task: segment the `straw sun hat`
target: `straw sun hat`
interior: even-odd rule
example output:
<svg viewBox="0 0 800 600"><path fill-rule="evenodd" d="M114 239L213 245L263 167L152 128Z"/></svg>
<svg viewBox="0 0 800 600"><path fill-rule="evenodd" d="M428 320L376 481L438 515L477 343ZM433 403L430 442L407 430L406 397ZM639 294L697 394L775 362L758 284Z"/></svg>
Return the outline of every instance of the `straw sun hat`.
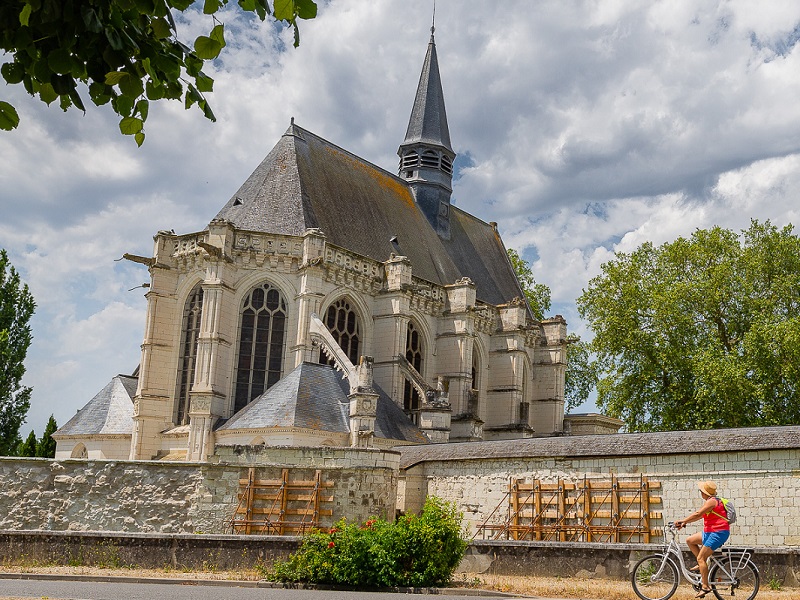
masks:
<svg viewBox="0 0 800 600"><path fill-rule="evenodd" d="M712 481L702 481L698 482L698 486L701 491L706 494L710 496L716 496L717 492L716 484Z"/></svg>

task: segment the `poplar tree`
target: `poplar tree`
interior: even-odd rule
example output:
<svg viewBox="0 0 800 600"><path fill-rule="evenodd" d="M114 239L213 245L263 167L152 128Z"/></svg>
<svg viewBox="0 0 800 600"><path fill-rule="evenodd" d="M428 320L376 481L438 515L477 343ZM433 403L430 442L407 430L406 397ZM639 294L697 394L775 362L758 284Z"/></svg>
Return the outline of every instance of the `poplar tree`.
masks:
<svg viewBox="0 0 800 600"><path fill-rule="evenodd" d="M36 457L37 439L35 433L32 429L25 441L20 444L18 448L17 455L21 457Z"/></svg>
<svg viewBox="0 0 800 600"><path fill-rule="evenodd" d="M9 261L5 250L0 250L0 455L14 455L21 441L19 431L30 405L31 388L20 384L25 371L24 363L32 338L29 322L36 306L27 285L21 282L19 275Z"/></svg>
<svg viewBox="0 0 800 600"><path fill-rule="evenodd" d="M41 438L36 444L35 453L35 457L48 458L55 458L56 442L52 437L52 435L58 428L56 421L53 415L51 415L47 423Z"/></svg>

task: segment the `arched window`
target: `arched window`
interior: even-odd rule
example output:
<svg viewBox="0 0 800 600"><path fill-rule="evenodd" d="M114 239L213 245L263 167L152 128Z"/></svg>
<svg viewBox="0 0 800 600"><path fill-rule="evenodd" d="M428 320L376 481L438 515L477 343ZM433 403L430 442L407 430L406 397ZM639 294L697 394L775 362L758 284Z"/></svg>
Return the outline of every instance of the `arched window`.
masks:
<svg viewBox="0 0 800 600"><path fill-rule="evenodd" d="M341 298L329 307L326 313L325 320L326 327L353 364L358 365L359 355L361 335L360 326L357 314L352 307L349 301L345 298ZM327 357L321 352L319 363L324 364L332 364L332 360Z"/></svg>
<svg viewBox="0 0 800 600"><path fill-rule="evenodd" d="M88 452L86 446L82 443L78 443L73 449L71 453L71 458L84 459L88 459Z"/></svg>
<svg viewBox="0 0 800 600"><path fill-rule="evenodd" d="M471 373L470 388L468 392L468 407L467 412L472 415L477 417L479 412L479 397L480 383L479 379L480 369L480 364L477 349L473 346Z"/></svg>
<svg viewBox="0 0 800 600"><path fill-rule="evenodd" d="M235 395L234 400L234 413L240 410L279 380L281 375L286 329L287 310L285 301L280 292L269 283L264 283L251 291L243 300L241 310Z"/></svg>
<svg viewBox="0 0 800 600"><path fill-rule="evenodd" d="M528 389L527 378L528 380L528 372L527 365L524 361L522 365L521 400L519 408L519 423L526 425L529 425L530 415L530 404L527 397Z"/></svg>
<svg viewBox="0 0 800 600"><path fill-rule="evenodd" d="M422 375L423 351L422 336L410 320L407 328L406 351L405 357L411 365ZM404 411L411 417L414 422L417 422L420 405L420 395L410 381L406 380L404 387Z"/></svg>
<svg viewBox="0 0 800 600"><path fill-rule="evenodd" d="M197 342L200 331L203 299L203 287L198 283L191 291L185 303L182 322L180 351L178 363L176 392L174 418L176 425L183 425L189 423L189 395L193 382L196 364L197 352Z"/></svg>

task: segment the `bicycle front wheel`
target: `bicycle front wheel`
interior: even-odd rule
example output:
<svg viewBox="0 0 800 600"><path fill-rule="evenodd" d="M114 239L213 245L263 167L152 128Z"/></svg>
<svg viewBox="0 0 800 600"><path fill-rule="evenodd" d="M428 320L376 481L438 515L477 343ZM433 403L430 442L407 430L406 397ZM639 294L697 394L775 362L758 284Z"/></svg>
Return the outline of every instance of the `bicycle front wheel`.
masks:
<svg viewBox="0 0 800 600"><path fill-rule="evenodd" d="M711 569L709 575L709 582L718 600L730 600L731 596L739 600L752 600L756 595L759 589L760 581L758 570L752 562L748 561L737 570L735 574L735 582L731 585L728 575L721 569L719 565L714 565Z"/></svg>
<svg viewBox="0 0 800 600"><path fill-rule="evenodd" d="M679 583L679 572L674 562L662 554L646 556L635 565L631 574L631 584L637 596L643 600L668 600L675 592Z"/></svg>

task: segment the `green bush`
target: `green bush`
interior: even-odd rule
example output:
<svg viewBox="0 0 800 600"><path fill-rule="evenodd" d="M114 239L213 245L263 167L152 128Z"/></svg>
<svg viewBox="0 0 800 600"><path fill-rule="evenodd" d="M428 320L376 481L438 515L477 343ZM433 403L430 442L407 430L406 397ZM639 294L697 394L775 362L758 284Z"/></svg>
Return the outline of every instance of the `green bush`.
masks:
<svg viewBox="0 0 800 600"><path fill-rule="evenodd" d="M274 581L348 585L355 587L427 587L447 584L463 556L468 542L462 537L461 524L462 517L453 504L429 496L421 514L400 517L394 524L381 519L371 519L359 526L340 519L328 532L315 532L306 536L300 548L284 562L276 562L266 574L267 578Z"/></svg>

